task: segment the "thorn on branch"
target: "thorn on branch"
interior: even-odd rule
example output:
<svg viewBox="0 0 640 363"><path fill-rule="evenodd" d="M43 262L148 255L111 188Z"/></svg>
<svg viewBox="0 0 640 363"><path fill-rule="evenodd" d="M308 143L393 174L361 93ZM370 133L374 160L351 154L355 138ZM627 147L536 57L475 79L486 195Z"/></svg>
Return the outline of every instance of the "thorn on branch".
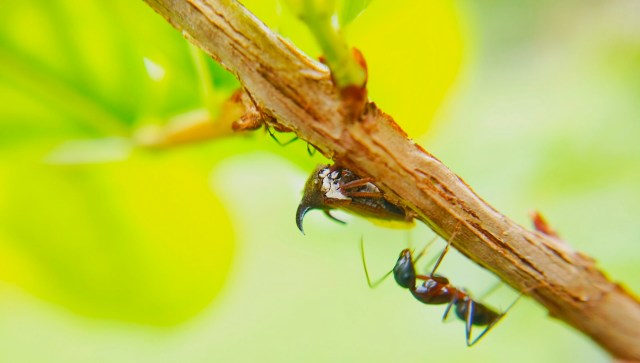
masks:
<svg viewBox="0 0 640 363"><path fill-rule="evenodd" d="M534 229L549 236L558 238L559 236L555 230L551 227L543 216L539 211L532 211L530 214L533 223Z"/></svg>
<svg viewBox="0 0 640 363"><path fill-rule="evenodd" d="M363 83L358 85L353 84L340 88L340 93L347 122L349 121L358 120L363 115L365 106L368 100L368 94L366 86L368 78L367 64L360 50L356 48L352 48L352 57L364 72L364 79Z"/></svg>

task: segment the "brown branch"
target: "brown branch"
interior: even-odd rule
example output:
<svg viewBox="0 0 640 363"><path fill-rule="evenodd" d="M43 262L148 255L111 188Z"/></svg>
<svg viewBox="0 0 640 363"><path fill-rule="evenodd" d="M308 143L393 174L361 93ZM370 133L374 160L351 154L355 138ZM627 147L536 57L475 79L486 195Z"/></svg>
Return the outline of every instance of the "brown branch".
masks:
<svg viewBox="0 0 640 363"><path fill-rule="evenodd" d="M235 74L256 102L261 111L315 146L328 157L359 174L373 177L381 188L400 203L414 210L422 220L445 239L457 230L454 246L478 264L492 271L511 286L531 296L547 308L550 314L581 331L618 359L640 360L640 303L619 285L610 281L596 267L592 259L572 249L559 239L538 231L528 231L494 209L473 192L471 188L437 159L411 141L392 119L370 102L357 120L350 119L352 109L346 109L326 67L312 60L274 33L234 0L144 0L188 38Z"/></svg>

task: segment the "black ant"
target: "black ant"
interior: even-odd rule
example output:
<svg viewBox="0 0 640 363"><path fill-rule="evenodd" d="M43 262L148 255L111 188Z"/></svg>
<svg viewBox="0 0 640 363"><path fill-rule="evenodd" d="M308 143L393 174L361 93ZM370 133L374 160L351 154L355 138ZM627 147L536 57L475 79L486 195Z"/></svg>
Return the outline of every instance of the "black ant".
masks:
<svg viewBox="0 0 640 363"><path fill-rule="evenodd" d="M499 313L474 299L463 289L453 286L446 277L435 274L442 260L449 248L454 236L448 241L447 245L437 259L430 275L416 275L415 264L425 253L428 247L436 240L437 235L420 253L414 260L411 250L405 249L401 252L394 268L375 282L371 282L366 264L364 253L364 240L361 238L361 252L364 269L369 287L374 288L388 277L392 273L397 284L408 289L415 298L425 304L433 305L448 304L443 316L443 321L447 318L452 307L455 307L454 311L457 317L465 322L466 345L470 347L475 344L492 328L500 321L519 299L519 296L504 312ZM484 330L472 340L471 337L473 326L485 326ZM417 285L417 280L425 281L421 285ZM491 288L484 296L488 295L495 288Z"/></svg>
<svg viewBox="0 0 640 363"><path fill-rule="evenodd" d="M305 184L303 196L296 213L296 223L300 231L304 233L302 224L305 214L311 209L321 209L330 218L340 223L344 223L331 215L330 210L340 208L352 213L371 218L388 221L398 221L411 223L413 219L412 212L386 199L384 193L373 183L373 179L361 177L348 169L336 166L322 165L315 169Z"/></svg>

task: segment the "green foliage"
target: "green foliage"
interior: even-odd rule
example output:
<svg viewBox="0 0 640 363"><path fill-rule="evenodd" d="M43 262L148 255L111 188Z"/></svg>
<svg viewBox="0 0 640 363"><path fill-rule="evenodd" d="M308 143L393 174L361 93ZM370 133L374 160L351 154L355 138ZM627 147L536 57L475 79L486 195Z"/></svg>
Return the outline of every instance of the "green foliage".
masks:
<svg viewBox="0 0 640 363"><path fill-rule="evenodd" d="M208 306L225 281L233 253L233 233L226 211L206 182L211 163L196 160L188 161L174 156L132 152L127 141L113 142L112 136L128 137L140 126L149 122L159 122L179 112L209 106L211 97L222 97L237 86L236 81L216 63L198 57L197 68L188 45L162 18L151 15L146 4L123 1L92 3L69 1L7 2L0 15L0 92L3 102L0 112L0 177L3 191L0 195L0 255L4 256L0 279L12 281L41 297L86 315L157 325L174 324L185 320ZM213 84L214 94L201 92L197 86L203 75L212 77L203 84ZM90 163L116 159L111 165Z"/></svg>
<svg viewBox="0 0 640 363"><path fill-rule="evenodd" d="M373 0L343 0L338 2L339 9L338 14L339 22L341 27L345 27L355 20L369 5Z"/></svg>
<svg viewBox="0 0 640 363"><path fill-rule="evenodd" d="M225 280L232 259L234 239L226 208L218 200L215 190L206 185L208 172L220 159L243 150L261 148L277 154L287 154L290 160L308 170L317 162L307 156L302 141L284 149L266 138L215 144L199 152L207 158L187 154L141 153L129 139L142 125L163 123L176 114L203 108L215 114L219 103L239 86L233 76L183 40L179 33L142 3L132 3L122 0L100 3L38 0L5 4L0 15L0 95L4 101L0 110L0 228L0 279L11 282L44 299L55 302L81 314L156 325L174 324L189 318L209 304ZM321 53L302 23L272 0L247 5L266 21L315 56ZM332 16L337 13L344 27L367 7L370 1L302 1L297 5L314 6L314 12L304 8L300 14L319 20L325 29L333 29ZM371 95L377 96L379 82L397 82L395 75L377 73ZM370 27L372 37L381 37L381 29ZM400 119L405 128L416 120ZM368 47L365 41L357 40L358 46ZM372 50L371 55L374 64L378 62ZM356 40L359 29L353 26ZM422 118L416 124L427 125Z"/></svg>

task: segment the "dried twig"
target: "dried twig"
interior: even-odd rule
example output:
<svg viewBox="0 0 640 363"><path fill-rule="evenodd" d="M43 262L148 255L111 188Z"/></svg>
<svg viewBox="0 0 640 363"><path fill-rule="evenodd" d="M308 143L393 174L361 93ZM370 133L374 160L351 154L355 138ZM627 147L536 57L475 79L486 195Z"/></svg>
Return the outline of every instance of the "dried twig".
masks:
<svg viewBox="0 0 640 363"><path fill-rule="evenodd" d="M370 102L359 109L345 100L345 93L335 86L326 67L309 58L273 32L234 0L144 0L188 38L237 76L265 116L278 122L318 148L324 154L361 175L373 177L381 188L400 203L414 210L422 220L446 240L454 230L459 229L452 245L478 264L492 271L511 286L530 295L547 308L551 315L571 325L591 338L616 358L640 361L640 303L619 285L608 280L596 267L592 259L572 249L558 238L538 231L528 231L494 209L473 192L470 187L433 156L411 141L390 116L385 114Z"/></svg>

